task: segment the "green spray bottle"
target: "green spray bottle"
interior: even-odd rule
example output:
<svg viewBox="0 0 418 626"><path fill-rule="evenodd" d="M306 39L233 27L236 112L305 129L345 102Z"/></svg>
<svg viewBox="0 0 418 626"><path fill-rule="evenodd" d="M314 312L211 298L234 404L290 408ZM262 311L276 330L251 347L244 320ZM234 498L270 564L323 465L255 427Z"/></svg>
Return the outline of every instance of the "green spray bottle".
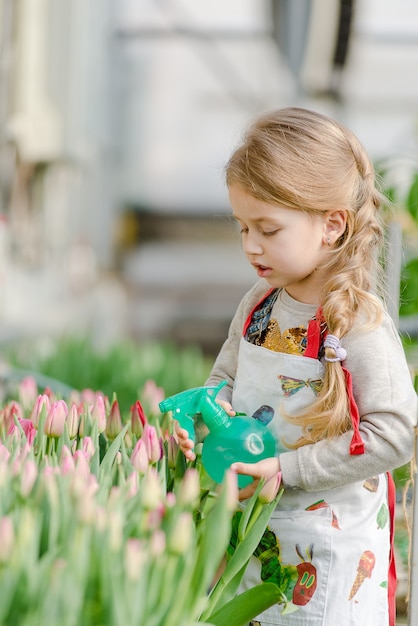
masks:
<svg viewBox="0 0 418 626"><path fill-rule="evenodd" d="M199 413L209 431L203 442L202 453L202 462L209 476L217 483L222 482L226 470L235 462L255 463L265 458L274 457L276 453L276 444L274 436L266 426L252 417L238 413L233 417L229 416L222 406L217 403L216 397L220 390L226 385L228 381L223 381L215 387L199 387L184 391L160 402L159 407L162 413L172 411L174 419L178 420L181 427L187 430L190 439L195 442L194 417ZM238 486L242 488L252 482L252 477L238 474Z"/></svg>

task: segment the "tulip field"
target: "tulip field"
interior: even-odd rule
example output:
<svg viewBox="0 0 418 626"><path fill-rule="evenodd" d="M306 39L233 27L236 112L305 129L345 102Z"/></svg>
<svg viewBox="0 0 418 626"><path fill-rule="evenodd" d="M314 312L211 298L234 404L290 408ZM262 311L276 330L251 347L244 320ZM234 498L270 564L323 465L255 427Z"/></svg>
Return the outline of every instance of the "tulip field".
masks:
<svg viewBox="0 0 418 626"><path fill-rule="evenodd" d="M237 544L220 569L229 544L232 518L237 507L237 477L229 472L222 486L212 483L198 461L187 465L175 442L171 415L160 415L157 407L165 392L151 380L146 381L141 391L141 399L136 399L126 412L121 409L115 392L110 399L100 391L72 390L67 398L49 388L40 389L35 377L27 375L16 385L14 394L4 400L0 413L0 625L5 626L100 626L167 626L205 624L240 626L279 599L280 591L276 585L267 584L239 595L237 591L245 566L261 537L280 494L261 484L240 518Z"/></svg>

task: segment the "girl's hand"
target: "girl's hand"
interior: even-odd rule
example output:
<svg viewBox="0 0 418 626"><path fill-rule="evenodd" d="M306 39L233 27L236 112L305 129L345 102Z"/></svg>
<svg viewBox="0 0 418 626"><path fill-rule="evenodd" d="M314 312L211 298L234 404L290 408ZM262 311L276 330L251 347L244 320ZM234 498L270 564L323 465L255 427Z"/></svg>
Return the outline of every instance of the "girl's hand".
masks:
<svg viewBox="0 0 418 626"><path fill-rule="evenodd" d="M231 469L240 474L248 475L253 477L254 481L239 491L239 500L241 501L250 498L254 493L261 477L267 480L278 474L280 467L279 459L276 457L271 457L252 464L238 462L231 465Z"/></svg>
<svg viewBox="0 0 418 626"><path fill-rule="evenodd" d="M180 424L176 420L175 427L175 433L179 447L182 452L188 461L195 461L196 456L193 450L195 444L189 437L188 430L181 428Z"/></svg>

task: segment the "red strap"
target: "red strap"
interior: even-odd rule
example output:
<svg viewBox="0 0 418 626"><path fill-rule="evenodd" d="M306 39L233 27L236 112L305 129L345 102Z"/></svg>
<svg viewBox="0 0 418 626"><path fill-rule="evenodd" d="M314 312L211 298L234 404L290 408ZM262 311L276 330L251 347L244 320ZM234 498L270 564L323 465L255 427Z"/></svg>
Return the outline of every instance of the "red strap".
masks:
<svg viewBox="0 0 418 626"><path fill-rule="evenodd" d="M352 387L352 380L351 373L344 367L342 367L344 373L347 393L348 396L350 413L353 430L353 434L350 445L350 455L354 455L363 454L365 451L365 446L360 434L359 427L360 420L358 408L354 398Z"/></svg>
<svg viewBox="0 0 418 626"><path fill-rule="evenodd" d="M365 453L365 446L360 434L359 427L360 422L359 411L353 394L351 373L344 367L342 367L344 374L352 426L353 430L353 434L350 446L350 455L356 455ZM319 308L314 318L310 320L308 327L307 338L307 345L304 356L318 359L318 355L322 340L327 335L327 330L321 334L321 327L323 323L323 316L321 308Z"/></svg>
<svg viewBox="0 0 418 626"><path fill-rule="evenodd" d="M316 317L310 320L308 325L307 338L307 345L304 354L304 356L312 358L318 358L321 340L321 321L318 315Z"/></svg>
<svg viewBox="0 0 418 626"><path fill-rule="evenodd" d="M389 619L389 626L395 626L396 612L396 593L397 579L395 557L394 547L395 515L395 510L396 494L394 482L391 473L387 471L388 489L388 501L390 524L390 548L389 559L388 582L388 597Z"/></svg>

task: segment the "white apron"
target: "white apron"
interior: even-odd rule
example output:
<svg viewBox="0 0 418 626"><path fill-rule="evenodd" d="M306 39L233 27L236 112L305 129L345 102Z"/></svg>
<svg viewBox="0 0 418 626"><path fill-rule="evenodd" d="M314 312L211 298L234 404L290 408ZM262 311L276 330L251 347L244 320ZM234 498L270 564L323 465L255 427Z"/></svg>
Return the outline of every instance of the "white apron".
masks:
<svg viewBox="0 0 418 626"><path fill-rule="evenodd" d="M383 474L364 481L350 484L344 487L312 493L297 489L284 492L271 519L267 530L248 567L241 591L263 581L275 582L283 590L283 602L270 608L257 617L253 624L291 626L395 626L389 618L388 597L388 577L390 553L390 526L388 504L388 477ZM278 453L287 450L285 442L294 442L300 435L300 429L281 418L280 407L289 415L313 403L324 368L319 359L276 352L251 343L242 338L240 348L232 401L235 410L254 416L267 408L274 416L268 427L272 428L278 442Z"/></svg>

